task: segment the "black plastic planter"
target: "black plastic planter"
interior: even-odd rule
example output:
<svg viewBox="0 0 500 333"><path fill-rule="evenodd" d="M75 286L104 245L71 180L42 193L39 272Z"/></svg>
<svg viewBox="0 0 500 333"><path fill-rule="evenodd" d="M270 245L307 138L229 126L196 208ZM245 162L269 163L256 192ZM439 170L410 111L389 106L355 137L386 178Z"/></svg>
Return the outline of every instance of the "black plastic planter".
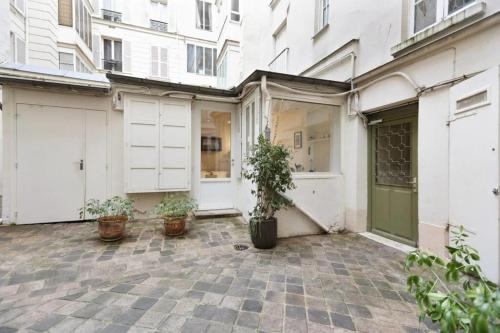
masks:
<svg viewBox="0 0 500 333"><path fill-rule="evenodd" d="M275 248L277 241L277 220L275 217L259 222L257 222L253 219L250 220L250 231L252 243L254 244L255 248L262 249L266 249Z"/></svg>

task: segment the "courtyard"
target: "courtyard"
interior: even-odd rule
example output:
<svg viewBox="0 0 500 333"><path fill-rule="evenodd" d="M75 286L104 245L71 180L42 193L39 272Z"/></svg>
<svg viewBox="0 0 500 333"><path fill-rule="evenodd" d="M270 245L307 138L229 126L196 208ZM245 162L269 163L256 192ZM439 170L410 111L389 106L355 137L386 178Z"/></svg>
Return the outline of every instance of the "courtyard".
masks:
<svg viewBox="0 0 500 333"><path fill-rule="evenodd" d="M170 238L164 236L162 223L158 220L128 222L127 237L120 242L106 243L99 241L95 223L67 223L47 225L5 226L0 228L0 332L198 332L428 332L430 325L418 322L418 308L406 290L404 272L402 268L403 253L354 234L324 235L282 239L274 250L256 250L251 246L246 225L238 218L192 220L184 237ZM239 251L234 248L235 244L249 245L248 249Z"/></svg>

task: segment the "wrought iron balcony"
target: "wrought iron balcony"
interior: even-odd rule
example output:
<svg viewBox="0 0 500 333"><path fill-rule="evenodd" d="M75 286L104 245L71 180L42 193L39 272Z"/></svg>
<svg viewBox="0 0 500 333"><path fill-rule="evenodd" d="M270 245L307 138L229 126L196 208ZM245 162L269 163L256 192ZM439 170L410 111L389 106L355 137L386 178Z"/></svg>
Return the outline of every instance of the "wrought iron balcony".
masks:
<svg viewBox="0 0 500 333"><path fill-rule="evenodd" d="M153 30L161 32L168 32L168 23L160 21L154 20L150 20L150 28Z"/></svg>
<svg viewBox="0 0 500 333"><path fill-rule="evenodd" d="M121 22L122 20L122 13L106 9L102 9L102 17L104 20L108 20L114 22Z"/></svg>
<svg viewBox="0 0 500 333"><path fill-rule="evenodd" d="M103 68L107 70L122 72L122 61L115 60L111 59L103 59Z"/></svg>

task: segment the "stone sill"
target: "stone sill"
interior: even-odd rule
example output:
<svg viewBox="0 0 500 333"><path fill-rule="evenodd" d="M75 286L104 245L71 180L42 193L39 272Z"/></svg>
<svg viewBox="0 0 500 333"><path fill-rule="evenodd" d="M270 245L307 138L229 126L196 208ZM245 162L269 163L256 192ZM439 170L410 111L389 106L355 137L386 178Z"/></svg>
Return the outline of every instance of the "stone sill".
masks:
<svg viewBox="0 0 500 333"><path fill-rule="evenodd" d="M458 25L473 18L484 14L486 8L486 4L484 1L480 1L448 17L442 21L418 33L401 43L396 45L391 48L391 53L395 58L417 47L420 43L433 37L438 38L440 35Z"/></svg>

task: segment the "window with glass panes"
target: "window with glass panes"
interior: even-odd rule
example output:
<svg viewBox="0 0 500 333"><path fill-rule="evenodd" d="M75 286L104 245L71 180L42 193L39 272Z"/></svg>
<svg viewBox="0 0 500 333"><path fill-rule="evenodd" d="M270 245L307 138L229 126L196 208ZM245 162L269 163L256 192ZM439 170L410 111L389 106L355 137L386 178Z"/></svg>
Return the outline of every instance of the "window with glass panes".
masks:
<svg viewBox="0 0 500 333"><path fill-rule="evenodd" d="M212 29L212 5L209 1L196 0L196 27L199 29L211 31Z"/></svg>
<svg viewBox="0 0 500 333"><path fill-rule="evenodd" d="M217 76L216 65L217 51L215 48L205 47L197 45L191 44L187 44L187 72L199 74L204 75Z"/></svg>

